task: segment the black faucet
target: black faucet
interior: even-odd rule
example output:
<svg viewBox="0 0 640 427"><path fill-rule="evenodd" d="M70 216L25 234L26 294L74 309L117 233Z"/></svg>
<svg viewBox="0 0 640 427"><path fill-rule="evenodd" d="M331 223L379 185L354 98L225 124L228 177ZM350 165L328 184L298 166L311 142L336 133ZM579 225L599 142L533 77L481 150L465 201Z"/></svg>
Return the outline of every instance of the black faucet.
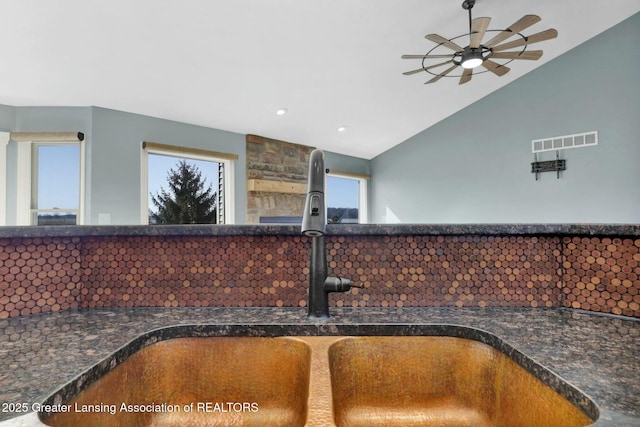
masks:
<svg viewBox="0 0 640 427"><path fill-rule="evenodd" d="M302 221L302 233L311 238L308 308L308 318L329 318L328 297L329 292L346 292L352 287L362 287L354 284L348 279L337 276L329 276L325 241L324 237L326 229L325 179L324 154L321 150L315 149L310 156L308 189Z"/></svg>

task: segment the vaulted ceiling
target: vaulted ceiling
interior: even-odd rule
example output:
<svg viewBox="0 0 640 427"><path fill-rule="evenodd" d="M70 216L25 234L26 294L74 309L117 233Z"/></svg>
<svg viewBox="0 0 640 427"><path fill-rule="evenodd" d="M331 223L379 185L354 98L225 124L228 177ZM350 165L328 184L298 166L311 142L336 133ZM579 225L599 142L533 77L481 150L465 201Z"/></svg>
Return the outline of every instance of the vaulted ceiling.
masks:
<svg viewBox="0 0 640 427"><path fill-rule="evenodd" d="M421 61L401 59L401 54L423 54L436 45L423 37L432 32L449 38L468 33L468 17L459 0L106 0L0 0L3 23L0 27L0 104L19 106L99 106L240 133L250 133L313 146L348 155L370 159L640 11L640 0L587 1L583 0L478 0L473 10L474 17L491 16L490 29L504 29L526 14L537 14L543 19L523 32L526 36L552 27L559 31L559 37L534 45L545 53L539 61L513 61L510 72L500 78L488 72L474 77L471 82L458 86L458 79L444 78L434 84L422 84L430 78L425 72L405 77L402 72L418 68ZM287 108L287 114L276 115L279 108Z"/></svg>

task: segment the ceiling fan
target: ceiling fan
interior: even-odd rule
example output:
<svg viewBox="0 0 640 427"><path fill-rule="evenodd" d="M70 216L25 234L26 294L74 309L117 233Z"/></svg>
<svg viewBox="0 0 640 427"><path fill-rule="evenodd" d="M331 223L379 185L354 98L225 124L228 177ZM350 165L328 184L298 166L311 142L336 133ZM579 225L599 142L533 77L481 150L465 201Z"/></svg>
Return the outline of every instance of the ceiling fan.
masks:
<svg viewBox="0 0 640 427"><path fill-rule="evenodd" d="M538 60L542 55L542 50L527 50L529 45L535 43L555 38L558 34L555 29L549 29L526 37L521 32L542 19L536 15L525 15L505 30L487 30L492 18L486 17L472 18L472 10L477 0L463 0L462 9L468 10L469 20L469 32L465 34L448 39L437 34L427 34L425 38L438 44L424 55L402 55L402 59L422 59L422 68L402 73L406 75L413 75L424 71L434 76L424 84L434 83L444 77L460 77L459 84L469 83L473 74L491 72L499 77L505 74L511 69L505 65L516 59L531 60ZM483 43L484 35L490 32L498 33L492 38ZM462 48L458 39L465 40L465 45L468 37L468 44ZM451 73L459 67L463 68L461 74ZM433 60L448 59L443 62L433 63ZM483 71L477 71L478 67L484 67ZM521 48L516 50L508 50L514 48Z"/></svg>

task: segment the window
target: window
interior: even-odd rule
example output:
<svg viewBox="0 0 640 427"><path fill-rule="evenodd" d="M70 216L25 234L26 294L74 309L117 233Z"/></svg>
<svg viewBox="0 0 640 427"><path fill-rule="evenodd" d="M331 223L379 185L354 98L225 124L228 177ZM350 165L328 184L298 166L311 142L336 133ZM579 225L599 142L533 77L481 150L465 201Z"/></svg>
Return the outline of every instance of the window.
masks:
<svg viewBox="0 0 640 427"><path fill-rule="evenodd" d="M32 146L31 212L30 224L35 225L74 225L78 224L80 208L80 144L58 144L50 145L37 143Z"/></svg>
<svg viewBox="0 0 640 427"><path fill-rule="evenodd" d="M331 170L327 177L327 219L328 223L340 223L344 224L355 223L366 223L368 219L367 210L367 175L354 174L346 172L335 171Z"/></svg>
<svg viewBox="0 0 640 427"><path fill-rule="evenodd" d="M76 132L11 132L11 140L17 142L16 225L70 225L83 224L84 166L84 134Z"/></svg>
<svg viewBox="0 0 640 427"><path fill-rule="evenodd" d="M162 144L151 142L143 142L141 220L142 224L151 224L164 223L168 215L163 214L158 204L153 201L161 202L165 194L174 202L177 197L169 185L169 174L172 170L176 172L183 166L189 173L189 179L199 187L187 191L196 191L200 195L205 194L209 202L200 203L204 211L193 208L194 213L186 218L177 219L171 218L179 223L206 223L229 224L234 223L234 216L232 200L233 196L233 160L237 159L236 155ZM204 198L199 197L197 204Z"/></svg>

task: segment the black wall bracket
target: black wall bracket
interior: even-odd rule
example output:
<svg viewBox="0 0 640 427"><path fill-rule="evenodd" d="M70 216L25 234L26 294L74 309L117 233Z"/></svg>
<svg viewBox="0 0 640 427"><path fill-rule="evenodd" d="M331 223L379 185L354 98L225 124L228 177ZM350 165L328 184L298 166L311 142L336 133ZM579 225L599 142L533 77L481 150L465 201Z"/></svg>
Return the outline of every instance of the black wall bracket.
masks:
<svg viewBox="0 0 640 427"><path fill-rule="evenodd" d="M559 159L559 153L560 152L556 151L556 160L548 161L537 161L537 154L534 154L534 162L531 163L531 173L535 173L535 179L538 180L539 178L539 174L543 172L556 172L558 180L560 177L560 172L566 170L566 159Z"/></svg>

